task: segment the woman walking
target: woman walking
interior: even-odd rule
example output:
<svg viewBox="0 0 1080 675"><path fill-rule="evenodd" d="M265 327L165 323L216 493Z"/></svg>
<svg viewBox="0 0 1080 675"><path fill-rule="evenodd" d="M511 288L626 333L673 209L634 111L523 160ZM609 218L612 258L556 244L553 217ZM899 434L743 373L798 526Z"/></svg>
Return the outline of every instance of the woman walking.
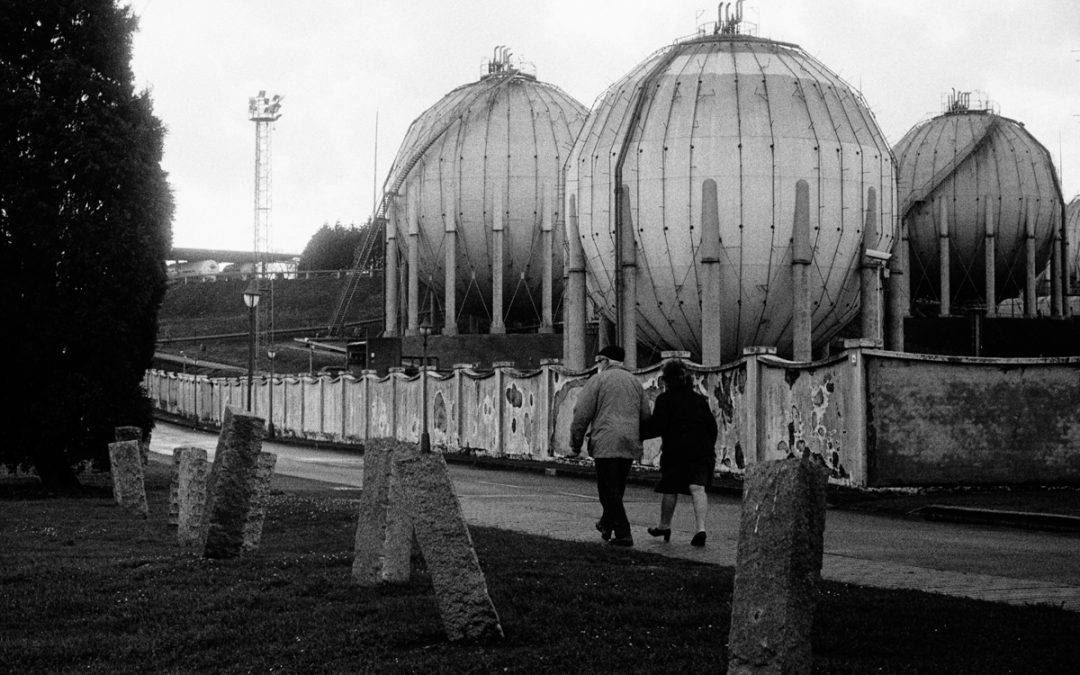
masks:
<svg viewBox="0 0 1080 675"><path fill-rule="evenodd" d="M692 546L704 546L706 539L707 487L711 482L715 465L715 444L718 432L716 422L706 398L692 389L690 374L681 361L673 360L664 364L661 377L665 388L656 400L651 418L643 429L643 438L662 437L660 462L661 478L654 491L662 494L659 526L647 530L650 535L670 540L672 520L679 494L691 495L696 523L696 532L691 541Z"/></svg>

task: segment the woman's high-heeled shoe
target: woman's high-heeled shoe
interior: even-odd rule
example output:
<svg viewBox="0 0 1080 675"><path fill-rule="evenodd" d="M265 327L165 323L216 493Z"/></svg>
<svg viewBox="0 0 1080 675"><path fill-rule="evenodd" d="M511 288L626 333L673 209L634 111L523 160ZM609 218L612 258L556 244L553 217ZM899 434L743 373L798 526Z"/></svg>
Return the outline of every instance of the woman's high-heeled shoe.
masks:
<svg viewBox="0 0 1080 675"><path fill-rule="evenodd" d="M671 530L670 528L658 528L648 527L647 530L648 534L654 537L663 537L665 542L670 542Z"/></svg>
<svg viewBox="0 0 1080 675"><path fill-rule="evenodd" d="M706 538L707 536L705 531L698 531L693 537L691 541L691 545L697 547L701 547L705 546Z"/></svg>

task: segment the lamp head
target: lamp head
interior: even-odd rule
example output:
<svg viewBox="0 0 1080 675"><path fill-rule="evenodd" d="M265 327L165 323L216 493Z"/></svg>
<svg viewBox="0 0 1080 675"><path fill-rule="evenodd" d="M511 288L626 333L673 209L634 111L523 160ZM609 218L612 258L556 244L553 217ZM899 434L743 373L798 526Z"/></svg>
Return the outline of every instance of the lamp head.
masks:
<svg viewBox="0 0 1080 675"><path fill-rule="evenodd" d="M250 308L254 308L258 306L260 298L260 292L257 280L253 280L244 291L243 296L245 305Z"/></svg>

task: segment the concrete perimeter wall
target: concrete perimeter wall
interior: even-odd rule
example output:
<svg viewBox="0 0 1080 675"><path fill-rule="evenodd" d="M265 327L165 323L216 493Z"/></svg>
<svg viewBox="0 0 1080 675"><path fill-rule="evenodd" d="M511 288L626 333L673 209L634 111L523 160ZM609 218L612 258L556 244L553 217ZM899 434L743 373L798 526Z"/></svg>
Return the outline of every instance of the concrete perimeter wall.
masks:
<svg viewBox="0 0 1080 675"><path fill-rule="evenodd" d="M854 340L842 354L821 361L793 364L759 348L749 348L739 361L713 369L691 365L697 391L707 396L718 422L717 473L741 475L749 464L806 452L829 469L832 482L856 486L904 486L965 483L1080 483L1080 358L1038 359L982 359L959 357L924 357L871 349ZM429 429L433 446L488 455L551 460L567 455L571 416L580 388L592 371L571 372L559 365L546 365L532 372L500 367L490 372L459 368L449 372L428 372ZM270 410L276 436L355 444L379 437L418 443L421 432L422 378L395 371L382 378L367 370L363 376L283 376L254 379L253 412L265 417ZM152 370L144 376L148 394L160 410L208 425L219 425L226 405L242 406L246 399L246 378L207 378ZM659 393L659 365L635 373L653 400ZM643 465L658 466L659 440L646 441Z"/></svg>

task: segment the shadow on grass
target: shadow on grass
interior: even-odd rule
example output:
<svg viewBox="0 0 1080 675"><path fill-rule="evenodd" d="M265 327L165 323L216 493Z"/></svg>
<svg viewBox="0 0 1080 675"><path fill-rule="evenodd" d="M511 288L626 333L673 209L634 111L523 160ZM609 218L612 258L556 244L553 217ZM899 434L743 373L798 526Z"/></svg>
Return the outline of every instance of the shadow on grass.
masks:
<svg viewBox="0 0 1080 675"><path fill-rule="evenodd" d="M487 528L472 528L472 536L507 638L496 643L447 643L422 558L414 559L414 578L409 584L368 589L355 586L350 580L357 492L321 490L281 479L268 511L262 549L249 557L226 561L205 560L181 552L166 521L167 466L151 465L147 484L152 516L132 519L112 503L107 475L88 476L86 495L48 499L25 487L0 481L0 673L357 672L724 672L733 570L592 544L570 543ZM815 672L958 673L1071 673L1080 659L1080 615L1046 608L1021 608L922 594L824 583L814 634Z"/></svg>

